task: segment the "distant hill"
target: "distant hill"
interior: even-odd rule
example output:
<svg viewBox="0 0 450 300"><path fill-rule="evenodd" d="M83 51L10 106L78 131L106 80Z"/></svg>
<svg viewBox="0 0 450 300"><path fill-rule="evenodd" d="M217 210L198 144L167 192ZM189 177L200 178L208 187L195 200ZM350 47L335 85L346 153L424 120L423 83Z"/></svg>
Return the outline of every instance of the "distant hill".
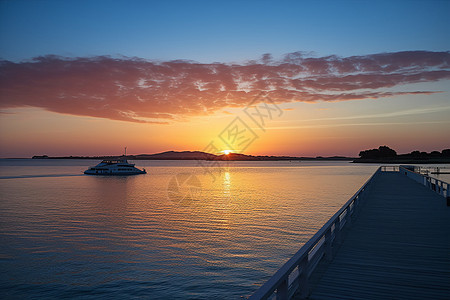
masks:
<svg viewBox="0 0 450 300"><path fill-rule="evenodd" d="M162 153L152 154L143 154L132 156L127 156L128 159L141 160L212 160L216 158L216 155L203 152L199 151L183 151L179 152L175 151L167 151Z"/></svg>
<svg viewBox="0 0 450 300"><path fill-rule="evenodd" d="M199 151L167 151L162 153L150 154L128 155L124 158L131 160L206 160L229 161L287 161L298 160L296 161L305 160L352 160L355 158L350 158L338 156L328 157L315 157L317 158L308 157L275 156L257 156L235 153L219 155L212 154ZM37 155L32 157L35 159L106 159L117 158L117 156L76 156L54 157L50 157L46 155L42 156Z"/></svg>

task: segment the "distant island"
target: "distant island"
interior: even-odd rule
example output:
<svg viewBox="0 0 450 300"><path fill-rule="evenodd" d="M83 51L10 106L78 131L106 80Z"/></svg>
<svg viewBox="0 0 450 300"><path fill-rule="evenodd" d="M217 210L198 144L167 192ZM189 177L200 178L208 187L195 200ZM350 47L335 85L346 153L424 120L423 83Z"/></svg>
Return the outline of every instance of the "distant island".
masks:
<svg viewBox="0 0 450 300"><path fill-rule="evenodd" d="M205 160L228 161L296 161L319 160L327 160L350 161L354 160L356 158L339 156L325 157L317 156L319 157L302 157L280 156L257 156L233 153L219 155L198 151L169 151L155 154L126 155L120 157L132 160ZM111 159L119 157L117 156L73 156L51 157L47 155L34 155L32 159Z"/></svg>
<svg viewBox="0 0 450 300"><path fill-rule="evenodd" d="M126 155L119 157L133 160L204 160L227 161L347 161L357 163L407 163L411 164L418 163L450 163L450 149L445 149L441 151L433 151L429 153L425 152L415 151L405 154L397 154L397 152L387 146L381 146L376 149L364 150L359 153L359 158L351 157L339 156L321 157L323 156L310 157L274 156L256 156L236 153L232 153L219 155L198 151L169 151L153 154ZM46 155L34 155L32 159L94 159L98 160L118 158L119 156L69 156L53 157Z"/></svg>
<svg viewBox="0 0 450 300"><path fill-rule="evenodd" d="M359 158L353 160L354 163L405 163L409 164L426 163L450 163L450 149L445 149L440 152L438 151L433 151L429 153L416 150L406 154L397 154L397 152L387 146L381 146L377 149L373 149L361 151L359 154Z"/></svg>

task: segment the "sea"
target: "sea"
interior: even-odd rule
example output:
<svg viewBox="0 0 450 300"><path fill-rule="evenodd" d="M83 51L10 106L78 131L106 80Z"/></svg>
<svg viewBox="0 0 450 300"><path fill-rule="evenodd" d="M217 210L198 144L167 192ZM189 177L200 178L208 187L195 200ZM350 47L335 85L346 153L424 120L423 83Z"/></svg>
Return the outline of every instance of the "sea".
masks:
<svg viewBox="0 0 450 300"><path fill-rule="evenodd" d="M242 299L247 297L272 276L369 178L379 166L374 164L355 164L347 162L290 161L274 162L135 161L137 167L146 169L147 174L132 176L84 176L83 171L100 161L88 160L18 159L0 159L0 298L6 299L65 298L95 299L102 298L131 299L136 298L159 299ZM441 180L450 181L450 175L439 175Z"/></svg>

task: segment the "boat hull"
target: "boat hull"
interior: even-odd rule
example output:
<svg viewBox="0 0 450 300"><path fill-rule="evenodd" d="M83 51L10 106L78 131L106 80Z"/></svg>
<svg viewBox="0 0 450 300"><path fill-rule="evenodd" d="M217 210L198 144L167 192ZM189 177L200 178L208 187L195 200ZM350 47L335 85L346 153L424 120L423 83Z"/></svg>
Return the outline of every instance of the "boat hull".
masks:
<svg viewBox="0 0 450 300"><path fill-rule="evenodd" d="M95 171L87 170L83 173L87 175L106 176L124 176L137 175L144 174L148 173L146 171L142 171L134 172L135 171L127 172L98 172L98 173Z"/></svg>

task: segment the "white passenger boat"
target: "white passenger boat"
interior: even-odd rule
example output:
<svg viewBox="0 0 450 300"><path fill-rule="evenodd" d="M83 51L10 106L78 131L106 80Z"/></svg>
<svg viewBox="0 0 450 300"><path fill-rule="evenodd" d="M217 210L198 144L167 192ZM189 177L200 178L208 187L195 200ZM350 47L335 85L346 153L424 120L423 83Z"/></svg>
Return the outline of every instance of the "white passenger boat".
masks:
<svg viewBox="0 0 450 300"><path fill-rule="evenodd" d="M93 175L129 175L146 174L146 169L141 170L135 167L135 164L128 163L128 161L124 158L117 158L119 159L104 160L100 163L94 167L90 167L88 170L84 171L84 174Z"/></svg>

